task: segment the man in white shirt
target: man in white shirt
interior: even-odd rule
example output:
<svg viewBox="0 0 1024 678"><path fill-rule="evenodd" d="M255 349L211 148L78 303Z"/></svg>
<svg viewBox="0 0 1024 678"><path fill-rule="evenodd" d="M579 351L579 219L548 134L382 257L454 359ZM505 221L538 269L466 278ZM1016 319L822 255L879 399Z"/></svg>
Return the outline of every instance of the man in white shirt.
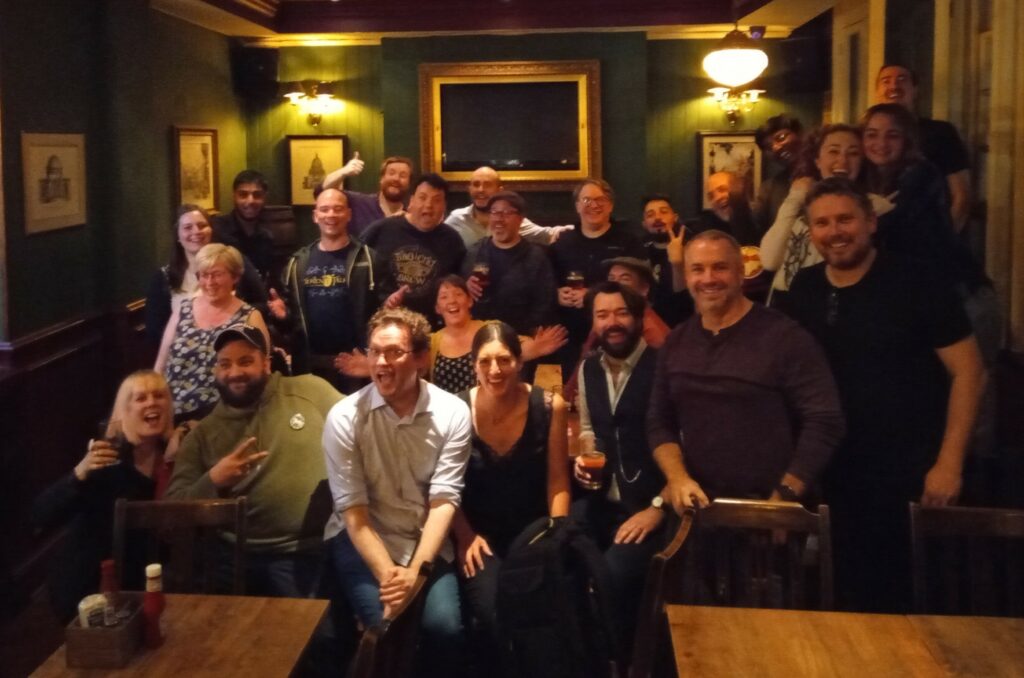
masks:
<svg viewBox="0 0 1024 678"><path fill-rule="evenodd" d="M430 327L423 316L403 308L383 309L370 319L368 354L373 382L332 408L324 428L323 444L334 510L324 533L342 594L364 626L376 624L404 602L423 563L435 562L427 588L421 631L423 638L417 663L418 675L453 676L459 662L462 629L458 590L448 529L460 499L470 447L470 412L463 401L418 378L428 352Z"/></svg>

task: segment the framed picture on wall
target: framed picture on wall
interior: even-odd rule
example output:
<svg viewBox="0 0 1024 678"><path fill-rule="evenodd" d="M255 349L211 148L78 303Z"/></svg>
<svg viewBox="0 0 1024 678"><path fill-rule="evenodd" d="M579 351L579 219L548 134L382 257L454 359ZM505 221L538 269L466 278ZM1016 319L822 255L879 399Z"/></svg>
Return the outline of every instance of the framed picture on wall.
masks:
<svg viewBox="0 0 1024 678"><path fill-rule="evenodd" d="M21 136L25 209L25 225L27 235L85 224L86 210L85 134L40 134L23 132Z"/></svg>
<svg viewBox="0 0 1024 678"><path fill-rule="evenodd" d="M290 200L291 205L315 205L313 193L315 187L322 182L326 175L342 166L347 156L347 135L288 135L287 139L288 145Z"/></svg>
<svg viewBox="0 0 1024 678"><path fill-rule="evenodd" d="M218 209L218 154L217 129L208 128L176 127L172 127L172 152L176 199L178 204L195 204L213 213Z"/></svg>
<svg viewBox="0 0 1024 678"><path fill-rule="evenodd" d="M760 185L762 176L762 152L755 139L753 130L739 132L697 132L697 140L698 164L701 168L700 184L697 189L700 198L697 202L707 209L711 207L704 188L708 177L715 173L725 171L736 173L744 179L745 193L748 199L752 201Z"/></svg>

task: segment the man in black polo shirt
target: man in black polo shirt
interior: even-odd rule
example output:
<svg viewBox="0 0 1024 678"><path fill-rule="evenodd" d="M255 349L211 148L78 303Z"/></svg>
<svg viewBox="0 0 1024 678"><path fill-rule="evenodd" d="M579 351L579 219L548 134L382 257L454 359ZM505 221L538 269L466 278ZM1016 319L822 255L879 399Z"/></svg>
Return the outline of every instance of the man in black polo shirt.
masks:
<svg viewBox="0 0 1024 678"><path fill-rule="evenodd" d="M446 212L447 182L437 174L430 173L420 176L413 184L413 193L405 214L380 220L363 234L364 243L375 250L375 270L378 275L376 290L382 305L389 308L404 306L436 321L435 305L436 281L444 276L458 272L466 251L461 237L443 221Z"/></svg>
<svg viewBox="0 0 1024 678"><path fill-rule="evenodd" d="M584 523L601 549L611 577L613 597L625 647L630 644L649 562L661 545L657 537L663 524L665 481L651 454L644 426L644 419L654 378L657 352L643 341L643 316L647 303L638 293L616 282L607 281L595 285L586 293L585 304L593 319L593 330L598 339L601 352L584 360L579 372L580 448L601 451L607 456L601 489L592 491L572 508L574 515ZM589 481L590 477L578 463L574 472L579 481Z"/></svg>
<svg viewBox="0 0 1024 678"><path fill-rule="evenodd" d="M606 275L603 265L604 260L625 256L646 259L643 244L623 225L613 223L611 218L614 207L614 190L605 180L589 178L583 181L573 192L575 207L580 219L580 228L562 234L549 248L558 287L557 298L560 323L569 330L569 341L559 354L563 379L567 379L579 358L580 350L590 330L590 319L582 308L586 288L604 279Z"/></svg>
<svg viewBox="0 0 1024 678"><path fill-rule="evenodd" d="M960 300L941 272L930 270L925 262L917 263L877 251L872 241L877 222L869 198L843 179L828 179L811 188L805 203L811 239L826 261L797 273L790 290L791 312L823 345L838 385L848 422L848 432L822 477L824 497L831 509L837 598L843 608L873 611L904 611L910 589L908 501L939 506L954 502L960 490L963 461L984 380L984 371L974 336Z"/></svg>

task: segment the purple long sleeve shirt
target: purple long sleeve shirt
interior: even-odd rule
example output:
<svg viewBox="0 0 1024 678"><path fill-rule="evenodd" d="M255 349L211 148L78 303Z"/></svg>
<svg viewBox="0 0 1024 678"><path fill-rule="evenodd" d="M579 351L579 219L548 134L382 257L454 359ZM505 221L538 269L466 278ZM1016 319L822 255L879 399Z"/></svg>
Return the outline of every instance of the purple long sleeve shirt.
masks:
<svg viewBox="0 0 1024 678"><path fill-rule="evenodd" d="M664 443L680 443L688 473L712 496L766 498L787 471L810 485L816 480L845 431L837 389L824 354L812 337L795 322L773 310L755 305L743 318L715 335L703 328L698 314L671 332L659 354L658 366L647 419L648 441L652 449Z"/></svg>

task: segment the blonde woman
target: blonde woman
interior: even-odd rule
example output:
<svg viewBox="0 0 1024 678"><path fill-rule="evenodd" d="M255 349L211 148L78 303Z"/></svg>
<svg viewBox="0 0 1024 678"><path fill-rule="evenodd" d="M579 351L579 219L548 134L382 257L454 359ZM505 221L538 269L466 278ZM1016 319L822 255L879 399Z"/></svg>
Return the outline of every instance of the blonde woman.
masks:
<svg viewBox="0 0 1024 678"><path fill-rule="evenodd" d="M237 298L233 292L243 272L243 257L236 248L221 244L207 244L195 255L199 289L194 297L184 299L172 315L166 326L154 369L166 375L174 400L175 415L204 414L220 399L215 387L212 369L215 361L213 342L219 331L232 324L245 322L258 328L267 336L267 330L261 314L250 305Z"/></svg>
<svg viewBox="0 0 1024 678"><path fill-rule="evenodd" d="M50 582L52 603L62 618L73 616L79 599L98 589L100 561L111 556L113 509L116 499L145 500L157 498L161 495L160 478L167 473L167 465L186 429L174 430L171 394L166 380L158 373L146 370L131 374L120 384L109 419L99 437L88 442L86 453L73 469L41 494L33 503L33 520L37 527L47 529L68 524L67 535L62 544L63 554L56 559ZM126 567L126 574L136 576L135 585L141 585L143 561Z"/></svg>

